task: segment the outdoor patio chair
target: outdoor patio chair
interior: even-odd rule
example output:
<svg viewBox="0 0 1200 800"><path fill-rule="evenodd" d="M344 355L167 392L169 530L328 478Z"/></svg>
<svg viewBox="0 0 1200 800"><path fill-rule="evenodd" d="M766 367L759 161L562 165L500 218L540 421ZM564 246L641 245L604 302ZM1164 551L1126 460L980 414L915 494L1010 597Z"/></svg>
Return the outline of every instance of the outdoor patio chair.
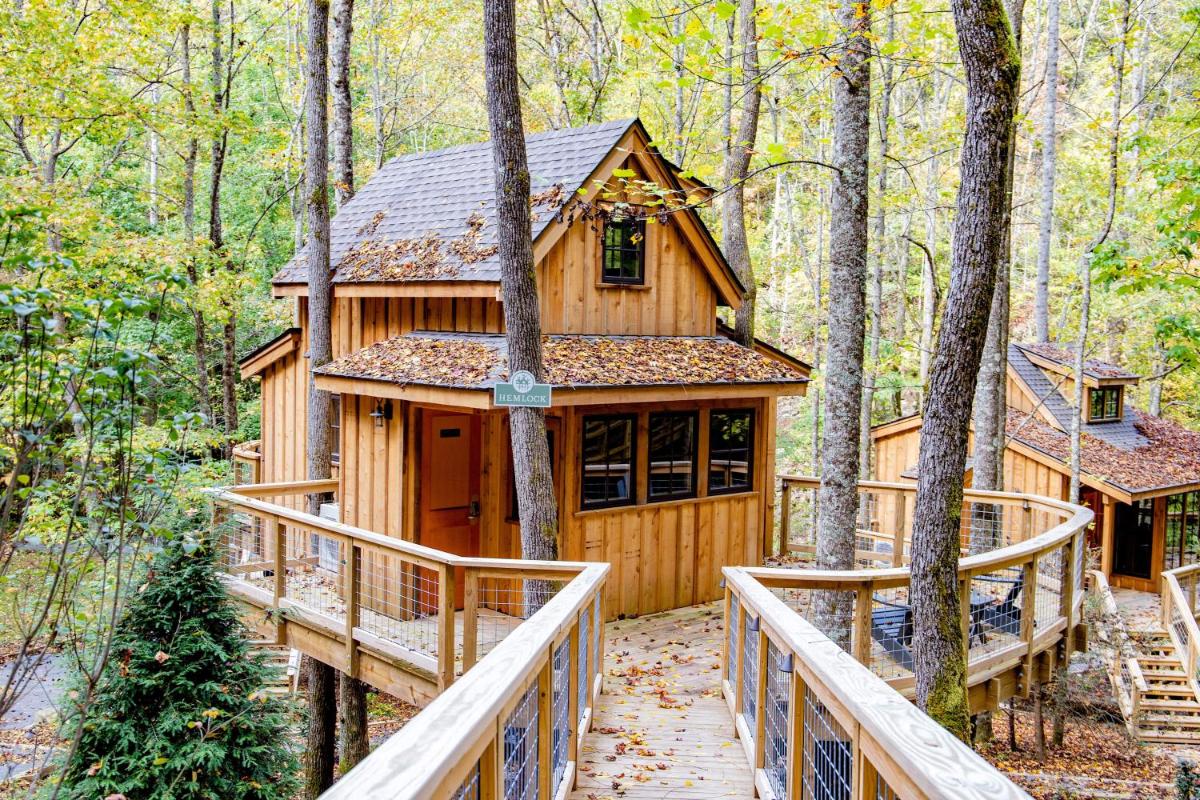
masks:
<svg viewBox="0 0 1200 800"><path fill-rule="evenodd" d="M910 605L886 601L876 596L873 602L882 607L872 611L871 634L873 639L879 643L895 662L904 668L911 670L913 665L911 649L913 634L912 610Z"/></svg>

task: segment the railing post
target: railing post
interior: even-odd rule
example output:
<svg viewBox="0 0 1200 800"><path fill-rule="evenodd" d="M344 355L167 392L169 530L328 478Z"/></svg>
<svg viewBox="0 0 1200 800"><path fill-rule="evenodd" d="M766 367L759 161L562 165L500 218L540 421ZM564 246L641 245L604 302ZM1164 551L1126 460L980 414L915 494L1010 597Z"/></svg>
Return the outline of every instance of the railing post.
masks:
<svg viewBox="0 0 1200 800"><path fill-rule="evenodd" d="M754 751L752 767L752 776L758 770L763 768L765 759L765 714L769 642L765 627L760 622L759 629L756 634L758 640L757 653L757 672L755 708Z"/></svg>
<svg viewBox="0 0 1200 800"><path fill-rule="evenodd" d="M805 710L804 703L805 697L804 684L798 667L799 655L792 653L793 667L789 690L789 709L787 755L787 770L789 786L787 796L791 798L804 798L804 783L801 765L807 761L804 757L804 720Z"/></svg>
<svg viewBox="0 0 1200 800"><path fill-rule="evenodd" d="M274 548L273 605L276 610L276 644L286 644L287 640L286 621L279 612L286 593L287 535L285 526L279 522L274 516L267 518L267 537L273 542Z"/></svg>
<svg viewBox="0 0 1200 800"><path fill-rule="evenodd" d="M478 593L479 579L478 572L474 569L469 567L465 569L464 581L462 647L462 668L464 674L475 665L477 659L478 637Z"/></svg>
<svg viewBox="0 0 1200 800"><path fill-rule="evenodd" d="M1025 646L1022 671L1022 696L1027 697L1031 694L1034 675L1033 671L1034 653L1033 641L1035 633L1034 623L1036 614L1037 580L1038 574L1039 556L1035 553L1027 564L1023 565L1023 597L1021 623L1021 639Z"/></svg>
<svg viewBox="0 0 1200 800"><path fill-rule="evenodd" d="M1064 658L1069 659L1074 647L1074 626L1073 613L1075 602L1075 580L1077 559L1082 557L1081 546L1081 535L1075 534L1071 539L1066 549L1068 557L1061 572L1060 612L1067 620L1067 627L1064 633L1065 647Z"/></svg>
<svg viewBox="0 0 1200 800"><path fill-rule="evenodd" d="M360 612L360 590L361 552L355 545L353 539L347 537L344 541L347 550L345 562L345 592L346 616L345 625L347 668L347 676L357 679L359 671L359 650L355 636L355 629L359 626Z"/></svg>
<svg viewBox="0 0 1200 800"><path fill-rule="evenodd" d="M906 508L907 494L902 491L898 491L895 495L893 522L894 537L893 542L893 566L898 567L904 566L905 532L907 514Z"/></svg>
<svg viewBox="0 0 1200 800"><path fill-rule="evenodd" d="M497 745L498 737L496 733L497 726L493 725L492 736L479 761L479 769L480 785L479 800L501 800L503 784L503 748Z"/></svg>
<svg viewBox="0 0 1200 800"><path fill-rule="evenodd" d="M1024 499L1022 507L1023 509L1023 534L1022 541L1027 541L1032 538L1033 520L1033 509L1028 499Z"/></svg>
<svg viewBox="0 0 1200 800"><path fill-rule="evenodd" d="M551 783L553 775L552 762L552 732L553 728L552 709L553 656L554 646L551 642L544 666L539 670L537 699L538 705L538 745L536 757L538 766L539 798L552 798Z"/></svg>
<svg viewBox="0 0 1200 800"><path fill-rule="evenodd" d="M780 536L778 554L785 554L789 552L790 544L791 489L791 485L785 478L781 483L780 528Z"/></svg>
<svg viewBox="0 0 1200 800"><path fill-rule="evenodd" d="M453 683L455 675L455 657L456 653L455 626L454 567L444 563L438 566L438 681L439 691L444 691Z"/></svg>
<svg viewBox="0 0 1200 800"><path fill-rule="evenodd" d="M580 673L578 660L582 657L586 663L586 644L582 652L579 646L580 618L577 617L574 625L568 633L568 659L567 694L568 712L567 763L575 762L576 766L571 783L573 789L579 773L578 762L578 739L580 711L578 702ZM590 607L582 613L590 613Z"/></svg>
<svg viewBox="0 0 1200 800"><path fill-rule="evenodd" d="M871 664L871 655L872 639L870 634L871 626L873 600L871 587L871 583L864 583L858 587L856 594L852 638L852 645L854 658L869 668Z"/></svg>

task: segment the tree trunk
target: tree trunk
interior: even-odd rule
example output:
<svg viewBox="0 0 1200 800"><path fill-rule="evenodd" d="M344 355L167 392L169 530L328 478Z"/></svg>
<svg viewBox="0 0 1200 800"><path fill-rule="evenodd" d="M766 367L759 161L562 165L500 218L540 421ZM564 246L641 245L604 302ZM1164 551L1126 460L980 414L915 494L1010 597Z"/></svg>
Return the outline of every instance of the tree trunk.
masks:
<svg viewBox="0 0 1200 800"><path fill-rule="evenodd" d="M729 188L722 203L725 254L744 289L743 304L735 313L735 339L747 347L753 346L755 304L757 292L745 221L744 188L757 135L760 113L761 93L756 27L756 0L740 0L738 15L741 31L743 102L736 132L728 150L725 167L726 181Z"/></svg>
<svg viewBox="0 0 1200 800"><path fill-rule="evenodd" d="M1005 179L1021 64L1002 0L953 0L952 4L967 87L966 130L960 162L961 177L952 247L951 279L937 350L933 360L918 459L918 488L914 511L911 580L914 620L914 668L918 706L964 741L970 733L966 690L966 650L961 621L957 570L965 458L973 392L986 336L997 267L1004 253Z"/></svg>
<svg viewBox="0 0 1200 800"><path fill-rule="evenodd" d="M868 352L864 367L862 407L860 421L859 444L860 473L866 478L871 478L871 429L882 332L884 252L886 237L886 221L885 200L888 183L889 118L891 112L892 80L893 70L891 60L880 61L882 82L878 111L879 159L874 226L874 249L868 298L869 302L870 334L868 340ZM895 39L895 6L889 5L886 42Z"/></svg>
<svg viewBox="0 0 1200 800"><path fill-rule="evenodd" d="M187 249L187 273L193 290L199 291L199 274L193 249L195 242L195 178L199 147L198 139L195 134L196 112L191 76L190 47L190 22L184 21L180 30L182 89L185 117L190 131L185 153L183 181L183 221ZM194 329L193 351L196 362L196 389L198 410L209 425L215 425L209 379L207 330L205 317L198 304L193 303L191 307Z"/></svg>
<svg viewBox="0 0 1200 800"><path fill-rule="evenodd" d="M1047 0L1047 42L1045 72L1045 95L1042 134L1041 195L1038 248L1037 277L1034 309L1036 336L1038 342L1049 342L1049 277L1056 175L1056 124L1058 76L1059 18L1059 0Z"/></svg>
<svg viewBox="0 0 1200 800"><path fill-rule="evenodd" d="M307 0L308 47L306 112L306 188L309 231L308 252L309 373L306 464L308 479L325 479L331 475L330 395L316 386L314 371L331 360L331 316L330 231L328 177L327 65L329 0ZM314 660L310 672L309 700L310 718L305 758L305 797L311 800L332 785L336 743L336 688L333 669ZM308 495L309 513L318 514L322 496Z"/></svg>
<svg viewBox="0 0 1200 800"><path fill-rule="evenodd" d="M332 7L332 23L330 53L333 115L333 165L334 183L337 205L339 209L354 196L352 108L350 77L353 8L355 0L334 0Z"/></svg>
<svg viewBox="0 0 1200 800"><path fill-rule="evenodd" d="M1044 720L1044 687L1039 683L1033 687L1034 714L1035 757L1040 762L1044 762L1046 758L1046 742Z"/></svg>
<svg viewBox="0 0 1200 800"><path fill-rule="evenodd" d="M817 535L817 563L821 569L850 569L854 567L855 521L858 504L857 484L859 477L858 437L862 406L863 351L868 239L868 198L870 66L869 60L870 14L864 3L842 0L837 13L840 31L840 56L834 76L833 180L830 235L830 287L826 364L825 424ZM844 592L820 592L815 599L815 623L842 647L849 647L854 595Z"/></svg>
<svg viewBox="0 0 1200 800"><path fill-rule="evenodd" d="M344 774L355 766L369 754L370 748L366 700L367 690L366 684L345 674L340 674L340 691L339 718L341 733L341 772Z"/></svg>
<svg viewBox="0 0 1200 800"><path fill-rule="evenodd" d="M314 800L332 786L336 754L336 719L337 715L335 670L330 666L306 655L307 671L308 735L303 757L305 772L303 797L307 800Z"/></svg>
<svg viewBox="0 0 1200 800"><path fill-rule="evenodd" d="M519 94L514 0L484 0L485 63L488 115L492 144L497 212L497 236L510 375L522 370L532 373L539 382L543 377L540 317L531 235L530 206L530 182ZM524 477L516 482L523 557L549 561L557 558L558 523L543 409L521 407L510 410L514 473ZM541 607L548 598L549 587L543 581L526 581L524 594L527 614Z"/></svg>
<svg viewBox="0 0 1200 800"><path fill-rule="evenodd" d="M209 199L209 240L216 260L224 262L231 271L234 265L225 252L221 200L221 188L228 143L228 129L221 118L229 106L229 85L226 71L228 67L223 49L221 0L212 0L212 65L211 80L213 112L218 122L211 144ZM223 325L222 334L222 429L225 435L224 449L226 457L231 456L234 435L238 426L236 388L239 377L236 350L236 309L229 303L227 310L228 316ZM233 29L234 21L231 17L228 21L230 37L234 35Z"/></svg>

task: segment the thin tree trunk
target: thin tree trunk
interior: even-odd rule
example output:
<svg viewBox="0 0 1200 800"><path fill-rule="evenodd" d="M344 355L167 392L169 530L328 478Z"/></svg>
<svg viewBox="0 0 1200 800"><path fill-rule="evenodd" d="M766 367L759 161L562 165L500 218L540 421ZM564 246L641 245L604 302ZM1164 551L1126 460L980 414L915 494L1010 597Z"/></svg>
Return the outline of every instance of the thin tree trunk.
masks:
<svg viewBox="0 0 1200 800"><path fill-rule="evenodd" d="M327 67L329 0L307 0L308 52L306 106L306 189L309 233L308 258L309 370L306 467L308 479L325 479L331 475L330 398L328 393L317 388L313 372L331 360L331 321L330 232L328 178L328 121L327 116L328 76ZM332 785L336 751L336 685L333 668L312 659L308 687L310 714L305 756L305 798L313 800ZM314 514L319 512L321 495L308 496L308 511Z"/></svg>
<svg viewBox="0 0 1200 800"><path fill-rule="evenodd" d="M229 106L229 84L226 71L228 67L223 47L221 0L212 0L212 61L211 82L213 111L219 122L211 144L209 199L209 233L210 245L217 260L224 262L229 270L234 268L225 251L221 199L223 172L228 143L228 130L221 118ZM227 309L228 316L222 327L222 413L225 438L224 450L227 458L231 455L234 436L238 426L238 414L236 392L238 376L236 346L236 310L230 304ZM230 37L234 35L234 21L231 17L228 21Z"/></svg>
<svg viewBox="0 0 1200 800"><path fill-rule="evenodd" d="M951 279L937 350L932 365L918 460L918 487L914 510L911 578L914 624L914 668L918 706L964 741L969 736L969 709L966 692L966 652L960 612L957 568L965 459L973 393L985 341L998 264L1004 255L1005 175L1011 145L1021 62L1002 0L953 0L952 4L967 87L966 129L960 161L961 178L952 246Z"/></svg>
<svg viewBox="0 0 1200 800"><path fill-rule="evenodd" d="M509 372L528 371L539 381L544 379L539 304L535 279L530 216L530 182L519 94L514 0L484 0L485 64L488 116L491 135L497 211L497 232ZM553 487L543 409L522 407L510 409L514 473L524 477L516 484L523 557L550 561L557 558L558 512ZM530 580L525 585L526 613L537 610L547 601L549 589L543 582Z"/></svg>
<svg viewBox="0 0 1200 800"><path fill-rule="evenodd" d="M195 132L197 123L196 112L191 75L190 22L185 21L181 26L180 37L182 58L181 75L184 110L189 132L184 161L183 188L183 222L187 248L187 273L193 289L198 291L200 282L195 255L193 248L195 244L195 179L199 145ZM196 362L197 408L208 424L215 425L213 414L209 375L207 329L205 317L198 303L193 303L190 308L194 327L193 351Z"/></svg>
<svg viewBox="0 0 1200 800"><path fill-rule="evenodd" d="M339 209L354 196L352 105L350 71L354 0L334 0L332 7L332 19L330 57L333 115L333 162L334 184L337 205Z"/></svg>
<svg viewBox="0 0 1200 800"><path fill-rule="evenodd" d="M735 340L748 347L753 346L755 306L757 292L745 221L744 186L757 136L761 103L761 89L756 28L756 0L740 0L738 15L741 31L743 101L736 132L728 150L725 168L728 190L722 204L725 253L744 290L742 306L735 312Z"/></svg>
<svg viewBox="0 0 1200 800"><path fill-rule="evenodd" d="M858 440L863 394L863 344L865 332L865 292L867 273L870 115L869 10L860 2L841 0L837 13L840 35L840 57L834 75L833 181L830 234L830 283L826 367L826 408L817 536L817 564L821 569L850 569L854 568L855 522L858 503L857 484L860 470ZM815 624L843 647L849 647L853 599L849 592L820 592L815 599Z"/></svg>
<svg viewBox="0 0 1200 800"><path fill-rule="evenodd" d="M340 674L340 699L338 711L341 734L341 770L343 774L363 760L370 753L370 745L366 699L367 693L365 684L345 674Z"/></svg>
<svg viewBox="0 0 1200 800"><path fill-rule="evenodd" d="M160 138L156 127L151 127L148 132L148 209L147 220L150 227L157 227L159 223L159 182L160 160ZM161 90L159 84L155 84L151 89L151 103L156 107L161 99Z"/></svg>
<svg viewBox="0 0 1200 800"><path fill-rule="evenodd" d="M1044 719L1044 687L1039 683L1033 687L1034 707L1035 758L1040 762L1044 762L1046 758L1046 741Z"/></svg>
<svg viewBox="0 0 1200 800"><path fill-rule="evenodd" d="M1055 192L1057 136L1056 126L1058 82L1059 14L1059 0L1047 0L1047 43L1046 48L1044 112L1042 128L1041 201L1039 227L1037 278L1034 310L1035 324L1035 335L1038 342L1049 342L1049 278Z"/></svg>

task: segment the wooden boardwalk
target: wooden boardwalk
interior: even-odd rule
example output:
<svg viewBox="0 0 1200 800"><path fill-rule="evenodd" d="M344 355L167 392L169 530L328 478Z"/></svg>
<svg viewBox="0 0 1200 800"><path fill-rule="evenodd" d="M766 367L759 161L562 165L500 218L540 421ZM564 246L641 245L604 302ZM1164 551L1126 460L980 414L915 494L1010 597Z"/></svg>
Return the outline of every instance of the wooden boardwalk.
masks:
<svg viewBox="0 0 1200 800"><path fill-rule="evenodd" d="M720 659L724 630L720 603L711 603L607 624L605 634L605 690L599 701L593 730L585 739L580 759L577 787L570 797L580 800L661 800L701 798L753 798L752 775L740 742L735 741L733 721L720 694Z"/></svg>

